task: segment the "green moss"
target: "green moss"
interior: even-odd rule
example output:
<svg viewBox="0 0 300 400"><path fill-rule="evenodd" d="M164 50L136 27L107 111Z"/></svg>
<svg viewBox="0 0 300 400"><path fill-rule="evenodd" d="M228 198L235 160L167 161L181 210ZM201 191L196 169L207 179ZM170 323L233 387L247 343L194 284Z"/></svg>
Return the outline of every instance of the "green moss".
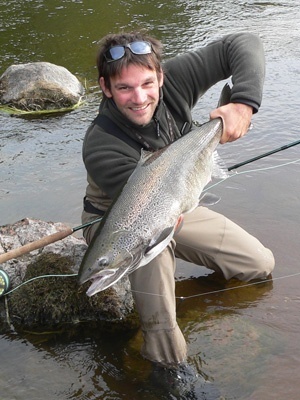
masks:
<svg viewBox="0 0 300 400"><path fill-rule="evenodd" d="M83 102L81 98L76 104L64 107L59 108L37 109L23 109L8 105L0 105L0 111L19 116L34 116L32 117L44 116L50 114L57 114L72 111L78 108L85 103Z"/></svg>
<svg viewBox="0 0 300 400"><path fill-rule="evenodd" d="M89 284L78 286L77 280L77 276L67 276L65 277L42 277L22 286L9 296L10 317L13 324L25 329L36 330L55 329L67 324L77 324L85 321L101 323L103 327L107 326L114 327L118 329L122 328L135 327L137 324L137 319L134 313L127 312L112 288L89 297L85 294ZM46 253L37 258L35 262L29 265L25 275L24 282L36 277L47 275L73 274L71 269L72 263L71 259L51 253Z"/></svg>

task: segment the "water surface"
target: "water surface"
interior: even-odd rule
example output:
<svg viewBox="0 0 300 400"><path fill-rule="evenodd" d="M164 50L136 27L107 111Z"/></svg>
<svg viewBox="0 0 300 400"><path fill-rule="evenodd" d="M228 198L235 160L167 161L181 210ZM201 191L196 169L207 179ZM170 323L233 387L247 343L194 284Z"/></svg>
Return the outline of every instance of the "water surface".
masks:
<svg viewBox="0 0 300 400"><path fill-rule="evenodd" d="M47 61L65 66L89 87L86 104L74 112L49 118L30 119L18 118L0 112L0 221L2 225L27 217L66 222L73 226L80 225L81 205L85 187L85 173L81 159L81 147L86 128L97 112L99 97L94 59L98 40L108 32L144 28L164 42L166 58L204 44L226 33L248 30L260 35L265 45L267 71L263 103L260 111L253 119L253 129L246 137L232 144L221 146L219 152L229 166L299 139L298 113L300 108L299 92L300 64L300 7L294 0L258 1L201 1L183 0L153 1L111 0L107 3L91 0L38 1L0 1L0 35L1 73L11 64L35 61ZM299 343L299 295L300 189L298 183L300 147L296 146L240 168L231 178L212 189L222 200L215 208L247 229L273 250L276 260L274 282L241 288L240 283L217 281L206 269L179 263L177 273L177 295L192 298L178 302L178 320L189 344L189 362L216 383L226 399L298 399ZM156 399L145 384L150 365L139 356L141 340L140 331L113 335L81 326L80 333L70 328L67 332L38 335L11 331L0 336L1 367L0 382L2 400L23 399ZM205 121L210 110L215 107L222 84L205 95L194 111L195 120Z"/></svg>

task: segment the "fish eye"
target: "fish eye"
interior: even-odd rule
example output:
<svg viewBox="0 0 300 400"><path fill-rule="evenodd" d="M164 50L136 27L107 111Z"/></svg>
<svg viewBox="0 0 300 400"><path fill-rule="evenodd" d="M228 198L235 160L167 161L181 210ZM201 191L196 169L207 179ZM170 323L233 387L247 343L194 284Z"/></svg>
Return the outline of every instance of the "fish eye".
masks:
<svg viewBox="0 0 300 400"><path fill-rule="evenodd" d="M107 257L103 257L99 259L98 262L98 266L101 267L105 267L109 266L109 259Z"/></svg>

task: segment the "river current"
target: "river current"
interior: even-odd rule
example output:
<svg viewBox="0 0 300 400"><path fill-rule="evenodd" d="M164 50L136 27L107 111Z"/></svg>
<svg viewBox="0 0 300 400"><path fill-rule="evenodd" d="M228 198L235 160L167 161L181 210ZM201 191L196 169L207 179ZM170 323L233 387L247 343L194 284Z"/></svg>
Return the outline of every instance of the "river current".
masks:
<svg viewBox="0 0 300 400"><path fill-rule="evenodd" d="M13 223L25 217L64 222L73 226L79 225L86 178L81 158L81 148L85 131L97 112L100 96L95 65L96 41L109 32L142 28L163 41L166 58L200 46L227 33L242 31L252 31L262 37L266 55L266 78L262 107L253 120L253 129L242 139L232 144L220 146L219 153L228 166L299 140L298 113L300 109L300 5L294 0L255 1L169 0L165 2L140 0L136 1L56 0L0 1L0 74L12 64L36 61L49 61L67 68L86 84L88 92L85 104L75 111L62 115L30 119L16 117L0 111L0 225ZM276 264L272 283L242 287L235 282L215 282L209 270L179 262L177 272L177 296L191 297L178 303L178 320L189 345L189 362L216 384L225 399L266 400L299 399L298 378L300 364L299 345L299 287L300 199L299 174L300 146L295 146L239 168L225 181L212 188L222 199L213 209L223 213L252 233L274 252ZM106 399L157 399L143 384L150 367L140 356L141 332L109 333L85 329L75 335L66 332L43 335L13 332L0 334L1 371L0 376L0 400ZM222 84L209 91L194 109L194 119L202 122L207 120L209 111L215 108ZM205 297L203 292L213 292Z"/></svg>

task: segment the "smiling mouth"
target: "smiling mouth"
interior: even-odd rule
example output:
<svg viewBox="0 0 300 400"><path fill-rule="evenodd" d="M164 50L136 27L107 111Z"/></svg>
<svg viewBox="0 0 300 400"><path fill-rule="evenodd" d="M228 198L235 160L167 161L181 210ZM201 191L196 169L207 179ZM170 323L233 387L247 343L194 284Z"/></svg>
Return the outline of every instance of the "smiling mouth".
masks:
<svg viewBox="0 0 300 400"><path fill-rule="evenodd" d="M140 111L143 111L147 109L149 105L150 104L146 104L146 105L139 107L131 107L129 108L133 111L138 111L136 112Z"/></svg>

